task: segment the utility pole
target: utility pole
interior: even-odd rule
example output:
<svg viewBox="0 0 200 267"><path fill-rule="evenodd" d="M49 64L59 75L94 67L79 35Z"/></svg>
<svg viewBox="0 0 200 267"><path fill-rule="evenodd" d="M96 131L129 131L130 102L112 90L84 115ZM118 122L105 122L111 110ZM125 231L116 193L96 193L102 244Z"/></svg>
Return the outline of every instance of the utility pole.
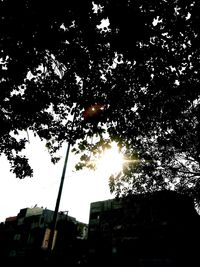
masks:
<svg viewBox="0 0 200 267"><path fill-rule="evenodd" d="M71 129L70 137L69 139L64 162L63 169L61 177L60 184L57 197L52 223L50 227L50 233L48 245L48 256L50 256L52 252L53 248L54 235L56 228L57 224L57 220L59 208L62 192L65 176L67 166L69 155L71 145L72 141L72 134L76 117L76 106L74 109L74 114Z"/></svg>
<svg viewBox="0 0 200 267"><path fill-rule="evenodd" d="M65 159L63 169L58 193L52 222L50 229L50 233L48 245L47 251L48 249L48 256L50 257L51 254L53 249L54 234L56 229L58 213L59 209L60 201L62 193L62 190L64 182L67 165L69 156L70 149L72 142L72 133L74 129L74 124L76 119L77 107L77 103L76 106L74 108L74 113L72 123L71 130L68 143ZM99 113L99 111L103 111L105 106L101 105L93 104L95 105L91 105L88 109L86 109L85 115L85 119L91 118L92 117Z"/></svg>

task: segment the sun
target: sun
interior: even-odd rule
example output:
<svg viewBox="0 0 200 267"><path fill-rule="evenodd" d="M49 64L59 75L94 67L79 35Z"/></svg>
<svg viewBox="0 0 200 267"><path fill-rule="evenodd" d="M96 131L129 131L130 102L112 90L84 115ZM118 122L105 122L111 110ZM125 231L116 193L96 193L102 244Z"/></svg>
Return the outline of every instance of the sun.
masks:
<svg viewBox="0 0 200 267"><path fill-rule="evenodd" d="M96 171L101 174L108 175L114 175L119 173L122 171L123 165L125 162L123 155L119 150L117 143L113 142L112 142L110 148L105 150L100 156L99 158L96 162Z"/></svg>

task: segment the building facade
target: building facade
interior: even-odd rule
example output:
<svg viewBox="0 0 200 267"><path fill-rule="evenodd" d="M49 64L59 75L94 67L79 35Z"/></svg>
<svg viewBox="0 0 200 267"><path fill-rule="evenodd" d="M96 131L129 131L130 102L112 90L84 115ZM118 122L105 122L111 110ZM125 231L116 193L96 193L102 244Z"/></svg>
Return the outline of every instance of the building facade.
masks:
<svg viewBox="0 0 200 267"><path fill-rule="evenodd" d="M1 253L1 257L9 262L20 263L28 263L32 258L32 262L36 262L45 260L47 253L50 227L52 222L54 212L50 210L37 207L29 208L21 209L17 216L6 218L5 223L0 226L0 247L2 247ZM55 233L55 237L54 248L52 252L52 260L57 260L59 258L68 263L76 263L83 257L84 251L84 247L87 237L87 225L78 221L73 217L69 216L67 212L59 212L58 214L57 225Z"/></svg>
<svg viewBox="0 0 200 267"><path fill-rule="evenodd" d="M155 267L160 266L197 266L199 250L197 245L200 235L200 229L199 231L200 221L199 216L194 208L194 204L192 199L186 196L170 191L162 191L151 194L135 195L121 199L108 200L99 202L91 203L90 214L88 237L90 263L95 266L96 263L116 265L125 266L137 266L142 267L151 266Z"/></svg>

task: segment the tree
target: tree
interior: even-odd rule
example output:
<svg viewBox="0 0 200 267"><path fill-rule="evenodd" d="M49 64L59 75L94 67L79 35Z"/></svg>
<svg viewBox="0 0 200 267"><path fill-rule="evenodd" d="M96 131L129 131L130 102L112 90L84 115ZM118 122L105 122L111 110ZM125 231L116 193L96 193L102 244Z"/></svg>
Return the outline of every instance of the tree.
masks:
<svg viewBox="0 0 200 267"><path fill-rule="evenodd" d="M97 152L99 148L114 140L123 148L128 159L136 159L133 164L125 165L123 175L110 179L110 187L118 196L122 193L150 191L173 187L175 190L191 192L197 199L199 194L200 162L199 117L199 71L200 46L199 19L200 4L196 1L169 0L147 1L143 0L133 1L124 0L68 1L59 0L51 3L47 1L23 0L18 3L8 0L0 2L1 22L1 80L0 101L1 109L0 118L2 126L0 136L1 140L0 151L6 154L11 163L11 168L20 179L33 173L27 160L20 152L25 146L27 138L18 141L17 134L22 130L32 131L47 140L47 145L55 162L54 154L64 141L72 140L77 153L83 153L81 167L89 157L87 151ZM76 110L75 127L71 130L71 117ZM93 110L94 114L88 116L88 110ZM95 134L97 139L90 140Z"/></svg>

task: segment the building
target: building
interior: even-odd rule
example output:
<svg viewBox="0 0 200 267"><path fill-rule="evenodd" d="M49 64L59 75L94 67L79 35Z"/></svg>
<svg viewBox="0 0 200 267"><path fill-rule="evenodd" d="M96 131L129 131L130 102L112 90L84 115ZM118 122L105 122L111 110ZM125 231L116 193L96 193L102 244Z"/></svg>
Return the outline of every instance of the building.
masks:
<svg viewBox="0 0 200 267"><path fill-rule="evenodd" d="M89 253L90 264L94 265L100 262L103 267L106 264L125 266L153 267L162 266L197 266L198 256L198 243L200 235L200 218L195 209L193 200L187 196L170 191L162 191L149 194L133 195L125 198L115 199L91 203L88 235Z"/></svg>
<svg viewBox="0 0 200 267"><path fill-rule="evenodd" d="M37 207L32 208L27 208L21 209L17 216L6 218L5 223L0 226L0 247L4 248L1 257L10 262L21 263L27 263L31 259L36 262L45 260L47 254L50 226L52 222L54 212L50 210ZM52 259L56 261L58 257L68 263L74 263L79 261L83 256L85 249L85 245L87 237L87 225L78 221L73 217L69 216L67 212L58 212L57 227L55 233L55 239Z"/></svg>

